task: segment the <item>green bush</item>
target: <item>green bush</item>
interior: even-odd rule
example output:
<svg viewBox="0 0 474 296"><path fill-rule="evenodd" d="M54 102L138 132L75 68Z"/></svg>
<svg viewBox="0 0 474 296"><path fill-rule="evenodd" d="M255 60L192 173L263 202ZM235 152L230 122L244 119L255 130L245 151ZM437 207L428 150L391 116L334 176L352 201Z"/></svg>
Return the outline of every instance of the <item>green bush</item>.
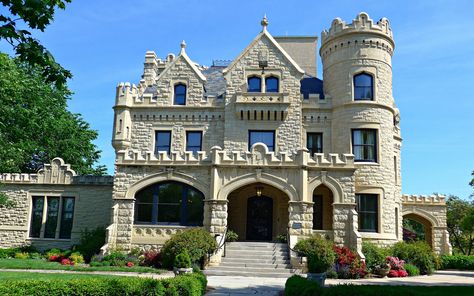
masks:
<svg viewBox="0 0 474 296"><path fill-rule="evenodd" d="M406 263L408 264L404 264L404 268L408 274L408 276L416 276L420 275L420 270L414 265L410 264Z"/></svg>
<svg viewBox="0 0 474 296"><path fill-rule="evenodd" d="M106 233L104 227L98 227L93 230L89 231L87 228L83 231L81 233L80 241L76 248L76 250L82 254L84 258L85 262L90 262L91 258L96 254L100 253L100 249L105 243L105 237Z"/></svg>
<svg viewBox="0 0 474 296"><path fill-rule="evenodd" d="M0 248L0 259L13 258L14 258L16 253L20 252L20 249L18 248Z"/></svg>
<svg viewBox="0 0 474 296"><path fill-rule="evenodd" d="M191 266L191 260L188 253L185 251L176 256L174 262L174 267L179 268L190 268Z"/></svg>
<svg viewBox="0 0 474 296"><path fill-rule="evenodd" d="M305 296L322 295L322 289L316 282L307 280L307 279L297 275L293 275L292 277L288 278L285 284L285 288L284 293L285 296Z"/></svg>
<svg viewBox="0 0 474 296"><path fill-rule="evenodd" d="M13 258L18 259L27 259L29 258L29 254L25 252L17 252L16 254L15 252L15 257Z"/></svg>
<svg viewBox="0 0 474 296"><path fill-rule="evenodd" d="M124 252L118 251L112 251L112 252L105 256L104 256L102 261L105 262L109 262L110 264L110 266L125 266L128 260L128 256Z"/></svg>
<svg viewBox="0 0 474 296"><path fill-rule="evenodd" d="M78 252L73 252L69 257L70 260L75 264L79 264L84 263L84 259L82 255Z"/></svg>
<svg viewBox="0 0 474 296"><path fill-rule="evenodd" d="M388 249L382 248L372 243L368 242L363 242L362 252L365 256L365 259L366 265L369 270L369 271L373 273L377 267L378 266L383 265L385 261L385 258L390 255L389 254Z"/></svg>
<svg viewBox="0 0 474 296"><path fill-rule="evenodd" d="M408 243L400 242L394 245L391 249L392 256L397 257L407 263L415 265L419 269L421 274L429 274L433 273L436 267L437 258L429 245L421 241Z"/></svg>
<svg viewBox="0 0 474 296"><path fill-rule="evenodd" d="M285 234L281 234L276 237L276 241L280 243L287 243L287 235Z"/></svg>
<svg viewBox="0 0 474 296"><path fill-rule="evenodd" d="M293 249L301 256L308 257L308 271L312 273L320 273L325 272L333 265L336 258L335 253L333 249L333 243L330 241L325 239L318 235L316 235L309 238L298 241Z"/></svg>
<svg viewBox="0 0 474 296"><path fill-rule="evenodd" d="M474 270L474 256L462 255L444 255L442 256L441 257L441 268L444 269L450 269L469 270Z"/></svg>
<svg viewBox="0 0 474 296"><path fill-rule="evenodd" d="M200 273L195 273L190 275L184 275L169 279L163 280L159 280L129 277L112 278L88 278L64 280L58 279L53 281L49 280L8 280L0 282L0 295L10 296L23 295L41 296L78 295L98 296L101 295L126 295L131 296L138 295L143 296L147 295L174 296L199 296L204 295L206 289L207 281L204 275Z"/></svg>
<svg viewBox="0 0 474 296"><path fill-rule="evenodd" d="M209 252L210 254L217 248L217 244L213 236L205 230L200 228L195 228L187 230L175 235L165 243L161 250L163 261L163 266L167 268L171 268L174 262L176 255L184 251L187 251L191 259L192 263L202 263Z"/></svg>
<svg viewBox="0 0 474 296"><path fill-rule="evenodd" d="M228 230L226 236L226 242L234 242L238 240L238 234L235 232L231 230Z"/></svg>

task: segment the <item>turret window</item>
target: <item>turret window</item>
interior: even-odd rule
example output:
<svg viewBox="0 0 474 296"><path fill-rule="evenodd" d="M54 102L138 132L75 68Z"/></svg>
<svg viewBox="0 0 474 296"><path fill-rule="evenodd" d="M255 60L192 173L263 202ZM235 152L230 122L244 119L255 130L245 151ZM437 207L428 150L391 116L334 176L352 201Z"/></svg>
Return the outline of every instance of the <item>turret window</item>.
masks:
<svg viewBox="0 0 474 296"><path fill-rule="evenodd" d="M377 162L377 138L375 129L353 129L352 132L352 151L355 156L355 162Z"/></svg>
<svg viewBox="0 0 474 296"><path fill-rule="evenodd" d="M174 105L186 105L186 85L181 83L174 85Z"/></svg>
<svg viewBox="0 0 474 296"><path fill-rule="evenodd" d="M253 77L249 77L247 83L248 81L248 87L247 91L250 92L261 92L261 78L256 76L251 76Z"/></svg>
<svg viewBox="0 0 474 296"><path fill-rule="evenodd" d="M323 151L322 142L323 134L321 133L307 133L307 148L312 156L316 153L322 153Z"/></svg>
<svg viewBox="0 0 474 296"><path fill-rule="evenodd" d="M373 78L370 74L362 73L354 76L354 100L373 100Z"/></svg>
<svg viewBox="0 0 474 296"><path fill-rule="evenodd" d="M268 93L275 93L279 92L279 81L277 77L270 76L265 79L265 84L266 90L264 90Z"/></svg>
<svg viewBox="0 0 474 296"><path fill-rule="evenodd" d="M358 230L362 232L378 232L378 194L356 194L356 207L358 214Z"/></svg>

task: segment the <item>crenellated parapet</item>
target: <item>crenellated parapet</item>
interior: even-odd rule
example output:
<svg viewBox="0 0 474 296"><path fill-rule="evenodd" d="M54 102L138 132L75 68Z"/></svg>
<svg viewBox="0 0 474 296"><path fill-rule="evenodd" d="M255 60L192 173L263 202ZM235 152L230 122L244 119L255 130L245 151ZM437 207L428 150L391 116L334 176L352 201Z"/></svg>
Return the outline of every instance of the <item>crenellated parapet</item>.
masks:
<svg viewBox="0 0 474 296"><path fill-rule="evenodd" d="M408 204L427 205L445 205L446 203L445 196L440 194L426 195L409 195L405 194L403 195L402 196L402 200L403 204L408 205Z"/></svg>
<svg viewBox="0 0 474 296"><path fill-rule="evenodd" d="M151 151L144 152L131 150L122 150L117 152L116 165L122 165L175 166L225 166L270 167L299 168L304 167L310 169L355 169L354 164L354 155L350 154L341 154L331 153L327 154L319 153L312 155L305 149L301 149L296 153L283 152L277 153L268 150L267 146L262 143L257 143L252 146L251 151L244 152L238 151L225 151L221 147L217 146L212 147L210 152L201 151L196 154L189 152L171 151L170 155L165 152L155 153Z"/></svg>

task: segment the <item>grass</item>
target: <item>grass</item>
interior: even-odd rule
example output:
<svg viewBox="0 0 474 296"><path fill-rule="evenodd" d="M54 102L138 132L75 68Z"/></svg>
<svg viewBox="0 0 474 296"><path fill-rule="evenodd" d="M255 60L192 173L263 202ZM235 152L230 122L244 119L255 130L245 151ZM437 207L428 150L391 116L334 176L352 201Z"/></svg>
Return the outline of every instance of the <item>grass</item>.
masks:
<svg viewBox="0 0 474 296"><path fill-rule="evenodd" d="M58 270L81 271L91 271L89 272L98 271L125 272L155 273L159 274L163 272L163 270L158 269L150 267L137 266L129 267L103 266L97 267L93 267L81 265L76 265L72 266L62 265L56 262L49 262L45 260L41 259L0 259L0 269L30 269L53 270Z"/></svg>
<svg viewBox="0 0 474 296"><path fill-rule="evenodd" d="M57 279L64 280L86 278L117 278L121 276L100 275L92 274L82 274L60 273L48 273L26 272L4 272L0 271L0 281L7 280L59 280Z"/></svg>
<svg viewBox="0 0 474 296"><path fill-rule="evenodd" d="M375 285L340 285L336 286L332 286L324 289L323 295L337 296L341 295L348 296L357 295L374 296L378 295L391 296L398 296L402 295L407 296L440 296L451 295L455 296L462 295L474 295L474 286L405 286Z"/></svg>

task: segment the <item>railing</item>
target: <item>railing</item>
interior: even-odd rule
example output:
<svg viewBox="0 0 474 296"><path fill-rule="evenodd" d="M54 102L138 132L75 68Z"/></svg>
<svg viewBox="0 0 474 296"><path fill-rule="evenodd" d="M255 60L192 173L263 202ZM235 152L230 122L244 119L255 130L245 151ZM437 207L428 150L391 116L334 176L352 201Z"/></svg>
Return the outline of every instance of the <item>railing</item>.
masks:
<svg viewBox="0 0 474 296"><path fill-rule="evenodd" d="M223 257L225 257L226 253L226 237L228 228L226 226L225 229L224 233L221 238L216 249L212 253L208 253L208 259L209 261L211 257L216 254L223 248ZM219 236L216 233L215 237Z"/></svg>
<svg viewBox="0 0 474 296"><path fill-rule="evenodd" d="M290 241L290 231L291 227L287 227L287 232L286 236L287 240L287 245L290 252L289 251L290 258L291 260L291 252L293 252L297 254L297 255L300 259L300 264L304 263L303 262L303 257L299 256L298 252L295 250L291 248Z"/></svg>

